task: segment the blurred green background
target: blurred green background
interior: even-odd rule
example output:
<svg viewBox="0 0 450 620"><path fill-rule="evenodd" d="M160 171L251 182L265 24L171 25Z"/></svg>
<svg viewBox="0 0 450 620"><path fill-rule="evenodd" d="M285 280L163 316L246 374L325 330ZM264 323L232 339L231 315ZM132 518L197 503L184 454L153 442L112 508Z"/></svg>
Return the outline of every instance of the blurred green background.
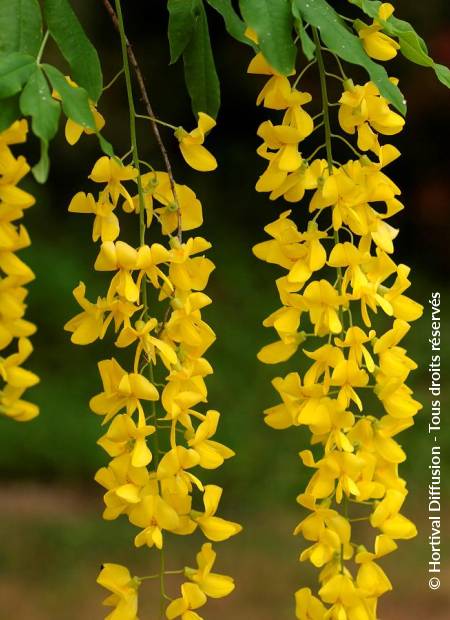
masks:
<svg viewBox="0 0 450 620"><path fill-rule="evenodd" d="M35 620L68 620L103 617L99 603L103 594L94 582L101 561L129 562L139 575L155 565L156 553L132 548L133 528L121 520L111 523L101 521L101 490L92 481L95 470L106 462L105 455L95 444L101 432L99 419L87 409L88 399L100 390L96 361L112 355L111 340L85 348L72 345L62 326L77 310L71 291L81 279L87 284L90 299L102 291L105 281L91 269L97 252L91 240L91 217L68 214L67 206L74 193L91 189L86 177L99 154L94 138L84 137L76 147L68 146L61 136L51 147L52 168L48 185L40 188L28 180L28 189L37 196L37 204L25 217L34 244L22 254L38 276L30 288L28 317L39 324L30 367L41 376L41 383L28 396L41 407L41 416L26 425L0 419L0 619ZM284 366L264 367L256 359L256 351L273 337L260 323L279 304L273 282L279 272L253 258L250 247L264 238L263 227L286 207L254 192L254 183L264 163L256 157L256 128L267 113L255 109L254 101L262 81L245 73L251 52L224 35L221 20L209 11L215 52L222 83L223 104L216 128L208 138L208 145L217 156L220 168L213 174L194 173L184 165L171 132L164 134L178 181L190 185L203 203L205 223L202 233L214 244L210 254L217 266L207 290L215 302L204 315L219 337L207 355L216 372L208 381L210 406L222 412L220 439L236 451L236 457L207 477L225 487L222 513L245 524L242 535L220 546L218 570L234 574L239 584L231 599L211 603L206 618L268 619L292 617L292 592L301 585L313 583L313 571L296 561L301 542L290 535L302 514L294 500L308 477L296 454L307 444L307 435L301 428L277 433L263 425L262 411L277 401L269 380L290 370L294 360ZM401 546L395 557L384 562L396 588L382 600L381 618L447 618L449 580L436 592L427 591L428 528L426 511L430 441L427 432L429 413L428 377L430 316L427 302L432 291L441 291L444 339L450 328L449 242L450 206L449 159L445 132L448 127L450 95L429 70L411 66L402 57L389 64L409 102L406 130L394 140L404 154L388 171L402 189L406 208L393 221L400 228L395 259L412 266L411 296L425 305L424 317L415 323L406 341L410 354L420 364L410 383L425 406L412 429L400 437L409 459L400 468L411 489L406 511L419 523L419 537ZM168 66L165 2L128 0L125 4L128 34L145 71L150 97L160 118L189 129L194 124L183 82L181 66ZM397 1L397 15L412 22L425 37L437 61L450 65L450 5L444 0L413 3ZM100 3L78 1L73 3L101 55L106 83L121 67L119 42ZM128 119L123 83L119 80L98 105L108 122L104 133L119 154L129 150ZM192 563L192 542L178 538L168 546L171 567ZM140 127L140 155L159 168L163 167L147 123ZM449 464L450 434L444 427L440 435L445 469ZM315 69L307 73L302 88L318 96ZM137 241L136 221L126 216L125 235ZM151 618L152 594L150 589L141 619ZM443 420L449 403L448 378L442 394ZM450 366L450 349L444 343L442 368ZM37 145L30 145L30 159L36 156ZM56 59L54 50L49 46L48 58ZM444 491L447 495L450 484L444 479ZM446 531L443 556L449 543Z"/></svg>

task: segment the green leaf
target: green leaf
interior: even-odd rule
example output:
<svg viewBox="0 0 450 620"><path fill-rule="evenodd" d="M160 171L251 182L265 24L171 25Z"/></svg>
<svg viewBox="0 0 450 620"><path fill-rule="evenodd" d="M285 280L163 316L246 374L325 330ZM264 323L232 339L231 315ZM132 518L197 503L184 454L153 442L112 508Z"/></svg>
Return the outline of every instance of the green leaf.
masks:
<svg viewBox="0 0 450 620"><path fill-rule="evenodd" d="M9 128L12 123L20 117L19 99L17 94L13 97L1 100L0 105L0 132L1 132Z"/></svg>
<svg viewBox="0 0 450 620"><path fill-rule="evenodd" d="M369 16L374 19L378 15L379 7L381 6L381 2L374 0L349 0L350 3L355 5L359 7L365 13Z"/></svg>
<svg viewBox="0 0 450 620"><path fill-rule="evenodd" d="M36 68L35 72L31 75L22 92L20 98L20 108L23 115L32 117L32 128L33 132L36 136L49 142L56 135L61 109L59 102L52 98L48 83L43 72L40 68Z"/></svg>
<svg viewBox="0 0 450 620"><path fill-rule="evenodd" d="M76 15L72 9L68 0L44 0L44 12L49 31L71 68L71 76L76 83L87 91L91 99L95 102L101 97L103 83L102 74L99 58L96 50L86 35Z"/></svg>
<svg viewBox="0 0 450 620"><path fill-rule="evenodd" d="M248 45L253 46L252 42L244 35L246 28L245 24L235 11L230 0L207 0L207 3L219 13L224 19L226 30L232 37L241 42Z"/></svg>
<svg viewBox="0 0 450 620"><path fill-rule="evenodd" d="M433 68L439 80L449 88L449 70L443 65L437 64L429 55L426 43L418 34L409 22L391 16L387 21L379 20L383 27L383 31L390 36L397 37L400 45L400 50L405 57L412 62L419 65ZM377 0L351 0L349 1L362 9L364 13L373 18L378 16L379 9L382 3Z"/></svg>
<svg viewBox="0 0 450 620"><path fill-rule="evenodd" d="M397 108L403 115L406 111L406 103L402 94L398 87L390 81L387 73L384 67L373 61L367 54L359 38L348 29L341 18L326 0L294 0L300 11L305 21L318 29L322 40L328 48L345 61L362 66L366 69L371 79L377 86L381 94Z"/></svg>
<svg viewBox="0 0 450 620"><path fill-rule="evenodd" d="M114 157L114 151L112 145L99 133L101 132L97 132L97 135L102 152L106 155L110 157Z"/></svg>
<svg viewBox="0 0 450 620"><path fill-rule="evenodd" d="M0 0L0 52L20 52L34 56L37 56L42 40L42 20L40 6L38 0Z"/></svg>
<svg viewBox="0 0 450 620"><path fill-rule="evenodd" d="M283 75L291 75L295 67L296 49L292 35L294 26L290 0L240 0L241 12L247 25L251 27L257 34L261 51L266 59L273 68Z"/></svg>
<svg viewBox="0 0 450 620"><path fill-rule="evenodd" d="M35 59L31 56L17 52L13 52L0 56L0 99L10 97L20 91L23 85L28 79L33 71L35 66Z"/></svg>
<svg viewBox="0 0 450 620"><path fill-rule="evenodd" d="M425 51L422 44L423 42L414 30L408 32L404 32L400 35L398 35L400 47L400 50L407 59L416 64L427 67L434 67L434 62L427 52L426 48L425 46Z"/></svg>
<svg viewBox="0 0 450 620"><path fill-rule="evenodd" d="M198 112L204 112L216 119L220 104L220 86L211 45L206 14L203 4L200 4L200 12L195 31L183 54L185 79L187 87L191 99L193 112L197 116Z"/></svg>
<svg viewBox="0 0 450 620"><path fill-rule="evenodd" d="M60 97L63 110L67 117L71 119L76 123L86 128L96 130L95 122L91 111L87 92L82 88L78 86L74 87L69 84L63 74L57 68L44 63L43 68L53 88Z"/></svg>
<svg viewBox="0 0 450 620"><path fill-rule="evenodd" d="M434 69L439 80L442 83L449 88L450 88L450 70L447 66L440 64L436 63L434 66Z"/></svg>
<svg viewBox="0 0 450 620"><path fill-rule="evenodd" d="M292 7L293 15L295 19L294 25L300 39L301 44L303 52L308 61L311 61L315 56L315 45L313 41L305 29L301 14L295 2Z"/></svg>
<svg viewBox="0 0 450 620"><path fill-rule="evenodd" d="M170 64L175 63L180 57L189 43L195 31L197 21L200 15L199 0L168 0L169 21L168 26L168 34L170 50Z"/></svg>
<svg viewBox="0 0 450 620"><path fill-rule="evenodd" d="M40 141L41 148L40 149L40 160L31 170L34 177L38 183L42 184L46 182L48 177L49 172L50 164L48 153L48 141L42 138Z"/></svg>

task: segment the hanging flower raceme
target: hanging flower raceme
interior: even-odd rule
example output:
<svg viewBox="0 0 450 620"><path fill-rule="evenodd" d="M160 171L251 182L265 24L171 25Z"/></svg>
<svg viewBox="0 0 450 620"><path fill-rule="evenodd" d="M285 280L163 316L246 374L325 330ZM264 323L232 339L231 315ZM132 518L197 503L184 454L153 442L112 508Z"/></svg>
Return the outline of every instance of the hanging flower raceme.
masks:
<svg viewBox="0 0 450 620"><path fill-rule="evenodd" d="M204 254L212 245L199 235L183 239L181 233L199 228L203 220L202 207L194 192L185 185L174 184L167 173L156 171L141 175L137 167L104 156L95 163L89 178L99 186L98 192L75 194L68 210L93 216L93 240L101 242L94 268L111 276L106 293L95 302L87 300L85 285L81 282L73 292L82 310L65 325L75 344L89 344L113 331L118 356L127 348L133 350L131 367L126 367L114 357L98 362L103 390L90 400L90 407L108 427L98 442L112 460L98 471L95 479L105 489L103 518L110 520L123 515L136 527L135 546L155 548L163 554L167 535L188 535L199 529L210 542L223 541L239 532L242 526L217 516L222 489L214 485L203 486L196 469L215 469L235 453L214 439L220 416L216 410L201 411L208 395L205 378L214 371L204 355L215 339L215 334L203 318L203 311L212 301L204 292L214 265ZM210 543L204 543L197 557L198 567L173 571L185 577L180 596L167 605L166 618L200 618L196 611L205 604L208 597L218 598L228 595L234 588L233 578L210 572L216 556ZM137 612L137 590L143 579L133 578L125 567L106 563L97 581L113 593L104 603L114 606L117 617L135 619ZM188 135L178 134L183 155L191 162L207 161L206 149L201 145L203 133L212 125L201 113L199 129ZM138 213L140 225L140 244L136 247L121 240L118 213L121 208L127 213ZM160 225L161 243L145 244L146 229L149 225L154 236Z"/></svg>
<svg viewBox="0 0 450 620"><path fill-rule="evenodd" d="M356 134L359 156L344 163L335 162L330 124L324 65L318 36L315 32L316 56L321 74L323 107L317 118L324 120L325 142L308 156L302 143L314 132L313 120L303 106L311 103L311 97L270 67L260 52L250 63L249 72L270 76L256 102L284 114L278 121L264 121L257 131L263 142L257 152L269 163L256 185L257 191L269 193L271 199L283 198L294 206L264 228L270 239L257 244L252 251L259 259L279 266L283 272L276 282L281 304L263 323L275 330L277 339L262 348L257 357L268 365L287 361L300 350L308 366L304 373L294 371L272 381L281 401L265 411L265 422L275 430L305 425L310 431L313 450L301 450L299 459L313 472L307 485L296 501L310 513L297 526L294 533L302 535L309 545L300 555L300 561L308 561L320 569L318 595L303 587L296 594L296 616L301 620L350 619L375 620L378 598L393 587L377 560L398 548L395 541L416 536L416 526L400 512L408 491L404 480L398 476L398 465L407 458L396 437L414 423L414 416L421 408L406 383L410 371L417 367L400 344L412 322L421 316L422 307L404 294L410 283L408 266L393 261L393 242L398 232L387 220L403 209L398 186L387 176L383 168L399 156L398 150L380 139L401 132L405 120L392 110L373 82L357 86L343 75L343 92L338 103L338 123L345 134ZM382 5L374 25L358 31L370 56L387 59L396 54L397 44L379 30L392 12L392 5ZM352 523L362 521L375 530L373 550L356 541ZM316 156L323 149L327 152L326 160Z"/></svg>
<svg viewBox="0 0 450 620"><path fill-rule="evenodd" d="M18 421L26 421L38 416L38 406L23 399L25 391L40 381L36 375L23 367L33 349L29 338L36 330L35 325L24 318L26 310L27 284L34 279L33 271L15 254L31 244L26 228L20 222L24 215L24 211L35 203L34 197L20 188L18 185L31 169L23 156L15 156L10 147L26 141L28 126L26 120L18 120L0 134L0 413Z"/></svg>

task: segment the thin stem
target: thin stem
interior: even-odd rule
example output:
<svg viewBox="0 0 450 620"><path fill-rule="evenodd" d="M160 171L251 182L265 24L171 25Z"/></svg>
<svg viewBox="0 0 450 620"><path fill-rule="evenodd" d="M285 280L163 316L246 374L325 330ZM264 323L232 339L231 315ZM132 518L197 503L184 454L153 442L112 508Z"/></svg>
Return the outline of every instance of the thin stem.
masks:
<svg viewBox="0 0 450 620"><path fill-rule="evenodd" d="M156 405L155 401L151 401L151 419L155 427L155 432L153 433L154 443L154 457L153 461L155 472L157 471L160 460L160 455L159 430L157 422ZM165 560L164 547L162 547L160 551L160 569L159 573L160 593L160 617L165 618L165 602L166 598L164 577L165 571ZM154 379L153 364L149 364L149 378L152 383L154 383ZM158 481L159 489L161 484Z"/></svg>
<svg viewBox="0 0 450 620"><path fill-rule="evenodd" d="M344 80L347 79L346 75L343 68L342 64L339 58L333 51L328 48L324 46L321 46L321 50L327 52L333 56L335 60L338 65L339 69Z"/></svg>
<svg viewBox="0 0 450 620"><path fill-rule="evenodd" d="M324 122L324 129L328 168L329 175L333 174L332 134L331 129L329 110L328 96L326 78L326 73L319 35L317 29L313 27L312 31L314 40L316 47L316 54L318 63ZM342 268L337 266L337 272L338 276L337 281L340 293L343 279ZM343 309L339 305L339 314L342 330L343 328ZM334 234L335 243L339 244L339 232L335 229Z"/></svg>
<svg viewBox="0 0 450 620"><path fill-rule="evenodd" d="M167 597L165 591L165 579L164 581L165 573L165 559L163 547L160 552L160 581L159 579L160 585L160 614L161 618L165 618L165 610Z"/></svg>
<svg viewBox="0 0 450 620"><path fill-rule="evenodd" d="M335 74L327 71L325 74L326 76L331 77L341 82L343 82L343 78L342 77Z"/></svg>
<svg viewBox="0 0 450 620"><path fill-rule="evenodd" d="M307 160L308 162L312 160L315 156L321 149L326 147L326 144L324 143L320 145L308 156Z"/></svg>
<svg viewBox="0 0 450 620"><path fill-rule="evenodd" d="M333 172L332 136L329 112L329 106L326 79L326 73L319 36L316 28L313 28L313 35L316 47L316 53L318 61L319 72L324 119L326 151L327 155L328 169L330 176ZM336 284L338 285L340 291L343 279L342 268L338 266L337 271L338 276ZM339 308L339 313L342 330L343 328L343 310L341 306ZM339 242L339 234L338 230L334 230L334 240L337 245Z"/></svg>
<svg viewBox="0 0 450 620"><path fill-rule="evenodd" d="M132 154L133 152L133 148L131 148L120 158L122 162L128 158L128 156Z"/></svg>
<svg viewBox="0 0 450 620"><path fill-rule="evenodd" d="M124 72L124 68L122 67L108 83L103 87L102 91L104 92L110 88L119 78Z"/></svg>
<svg viewBox="0 0 450 620"><path fill-rule="evenodd" d="M149 163L144 160L140 160L140 163L144 166L148 168L151 172L155 172L155 170L153 166Z"/></svg>
<svg viewBox="0 0 450 620"><path fill-rule="evenodd" d="M333 138L338 139L348 146L357 157L360 158L362 157L362 154L354 148L352 144L344 137L339 134L331 134L332 139Z"/></svg>
<svg viewBox="0 0 450 620"><path fill-rule="evenodd" d="M354 23L354 19L348 17L341 14L339 14L339 17L344 20L349 22L353 24Z"/></svg>
<svg viewBox="0 0 450 620"><path fill-rule="evenodd" d="M350 498L347 500L352 503L358 504L365 505L373 506L373 499L372 501L358 500L354 500ZM360 416L363 417L365 416Z"/></svg>
<svg viewBox="0 0 450 620"><path fill-rule="evenodd" d="M160 578L160 574L158 571L158 573L146 576L143 576L138 578L140 581L158 579ZM184 573L184 569L180 569L178 570L167 570L163 573L166 575L180 575Z"/></svg>
<svg viewBox="0 0 450 620"><path fill-rule="evenodd" d="M49 30L47 30L44 35L36 58L36 63L39 67L41 61L44 50L50 34Z"/></svg>
<svg viewBox="0 0 450 620"><path fill-rule="evenodd" d="M321 121L320 123L314 126L314 130L312 131L314 131L322 127L323 125L324 127L324 121Z"/></svg>
<svg viewBox="0 0 450 620"><path fill-rule="evenodd" d="M144 246L145 240L145 206L140 169L136 129L136 116L131 79L129 62L127 52L126 37L124 28L122 12L120 0L115 0L116 9L118 18L118 25L120 37L124 72L125 78L129 112L130 136L131 142L133 163L138 173L137 177L139 208L139 213L140 223L144 222L144 226L140 225L140 244ZM143 298L144 307L147 307L146 288L143 287Z"/></svg>
<svg viewBox="0 0 450 620"><path fill-rule="evenodd" d="M178 130L176 129L178 128L171 124L156 118L152 117L148 115L136 114L136 117L140 119L149 120L149 121L157 123L161 125L169 128L173 130Z"/></svg>
<svg viewBox="0 0 450 620"><path fill-rule="evenodd" d="M158 124L153 120L151 120L151 126L164 161L175 203L178 205L178 228L177 235L180 242L182 241L181 216L181 212L177 195L175 182L171 165L166 148L159 132ZM142 73L132 47L128 39L125 39L127 54L136 76L137 81L146 110L149 117L155 119L156 117L152 107ZM112 21L115 28L120 32L118 16L116 14L109 0L102 0L103 3Z"/></svg>
<svg viewBox="0 0 450 620"><path fill-rule="evenodd" d="M315 58L314 60L310 61L300 72L295 81L293 85L294 89L298 84L301 79L308 69L314 65L317 62Z"/></svg>
<svg viewBox="0 0 450 620"><path fill-rule="evenodd" d="M136 128L136 115L132 88L127 38L125 34L121 4L121 0L115 0L115 4L117 16L118 29L120 36L123 63L125 78L130 120L130 137L133 151L132 153L134 166L138 173L137 178L139 205L139 215L140 243L142 247L145 243L145 234L146 230L145 217L145 205L140 168L140 162L138 150ZM165 561L164 556L164 549L160 549L160 570L159 574L160 588L160 617L164 619L165 613L165 599L164 574ZM159 443L158 430L156 424L156 407L154 401L152 401L152 418L155 423L154 442L154 466L156 471L159 464ZM145 311L148 312L148 308L147 285L146 278L142 278L142 301ZM148 366L150 379L154 383L153 368L151 362Z"/></svg>
<svg viewBox="0 0 450 620"><path fill-rule="evenodd" d="M331 128L328 107L328 98L326 82L326 75L319 37L316 27L312 29L315 44L316 46L316 53L319 70L319 74L321 90L323 114L324 118L325 134L325 143L327 155L328 169L330 174L332 174L333 166L332 162L333 160L331 144Z"/></svg>
<svg viewBox="0 0 450 620"><path fill-rule="evenodd" d="M341 61L337 55L335 54L333 54L337 63L342 76L344 79L345 81L347 78L345 72L342 65Z"/></svg>

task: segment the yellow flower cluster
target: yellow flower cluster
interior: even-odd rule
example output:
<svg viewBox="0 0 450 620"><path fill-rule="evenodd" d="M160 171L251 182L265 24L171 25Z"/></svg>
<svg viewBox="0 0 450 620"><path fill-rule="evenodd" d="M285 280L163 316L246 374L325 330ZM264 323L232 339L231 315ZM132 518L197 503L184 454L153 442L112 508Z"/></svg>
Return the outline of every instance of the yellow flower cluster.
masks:
<svg viewBox="0 0 450 620"><path fill-rule="evenodd" d="M400 46L396 41L381 31L384 24L394 12L394 8L392 4L388 3L382 3L379 8L377 18L373 20L372 25L364 25L358 28L358 35L362 42L365 50L369 56L377 60L385 61L390 60L396 56Z"/></svg>
<svg viewBox="0 0 450 620"><path fill-rule="evenodd" d="M315 131L312 116L302 107L311 101L311 96L296 89L289 79L277 74L259 53L250 63L249 72L271 76L256 100L268 109L283 111L280 125L266 120L257 131L263 142L257 152L269 162L255 189L296 204L307 194L307 200L296 206L295 217L304 224L297 224L290 209L264 228L270 238L252 248L258 258L283 268L283 275L275 281L282 305L263 322L276 331L277 339L260 350L258 358L268 364L285 362L301 348L305 372L291 372L272 381L281 401L265 411L265 422L275 430L305 425L310 430L313 449L299 452L303 465L313 471L309 482L296 501L311 513L297 525L294 534L302 534L309 545L300 555L300 561L309 561L320 570L318 596L305 587L296 592L296 617L300 620L376 620L378 598L392 587L377 560L396 549L398 539L408 539L416 535L415 525L400 512L407 493L405 481L398 475L398 465L407 457L395 437L413 424L413 417L421 407L406 384L410 371L417 367L400 344L413 321L422 315L422 307L404 294L409 285L409 267L393 261L393 241L398 232L387 221L404 207L399 200L400 191L383 169L400 154L393 145L380 145L380 135L391 135L400 131L405 121L392 110L373 83L357 86L347 79L343 80L344 90L339 102L338 121L343 132L357 135L358 157L342 164L334 160L324 66L316 32L316 52L321 78L323 109L316 117L325 129L325 142L308 157L303 155L301 142ZM355 541L355 523L368 523L375 531L372 551ZM322 147L326 149L327 160L315 157ZM340 140L356 150L344 137Z"/></svg>
<svg viewBox="0 0 450 620"><path fill-rule="evenodd" d="M141 175L135 167L105 156L94 164L90 179L101 186L98 195L79 193L71 200L69 211L94 215L92 238L101 242L94 269L112 275L106 295L94 302L87 299L84 283L80 283L73 292L82 310L65 325L74 343L84 345L103 338L110 326L116 335L115 344L119 351L132 347L132 369L125 369L114 357L99 362L103 391L91 399L90 408L110 426L98 442L111 458L110 464L96 473L96 481L106 489L104 519L111 520L123 514L138 530L134 545L163 549L167 534L189 535L199 528L209 541L223 541L240 532L241 526L216 515L223 489L213 484L204 485L193 471L196 467L214 470L235 453L214 439L220 416L217 410L198 411L198 407L207 401L205 378L214 371L204 355L215 339L215 333L203 319L202 312L212 301L204 292L214 265L204 254L212 245L199 235L182 240L182 232L193 230L203 224L202 207L194 192L186 185L172 185L167 173L154 171ZM200 619L195 610L205 605L207 597L224 597L234 589L233 579L210 572L216 557L210 543L204 543L197 557L198 567L174 571L185 575L180 596L171 601L166 610L167 618ZM115 607L114 618L118 620L135 620L137 616L137 589L143 578L131 577L125 566L105 564L97 581L113 593L104 603ZM120 230L117 211L120 206L128 213L136 212L140 215L141 233L139 246L135 247L118 238ZM145 244L146 231L155 222L161 226L164 243Z"/></svg>
<svg viewBox="0 0 450 620"><path fill-rule="evenodd" d="M34 197L17 186L31 169L23 156L15 157L9 147L26 141L28 126L26 120L18 120L0 134L0 382L0 413L18 421L27 421L37 416L40 411L35 404L25 401L22 397L25 391L39 381L37 375L21 367L33 350L29 338L36 330L35 325L24 319L26 308L25 300L27 295L26 285L34 279L33 271L17 256L16 252L30 245L30 239L25 226L16 223L23 218L24 211L35 203ZM11 352L6 352L11 346Z"/></svg>

